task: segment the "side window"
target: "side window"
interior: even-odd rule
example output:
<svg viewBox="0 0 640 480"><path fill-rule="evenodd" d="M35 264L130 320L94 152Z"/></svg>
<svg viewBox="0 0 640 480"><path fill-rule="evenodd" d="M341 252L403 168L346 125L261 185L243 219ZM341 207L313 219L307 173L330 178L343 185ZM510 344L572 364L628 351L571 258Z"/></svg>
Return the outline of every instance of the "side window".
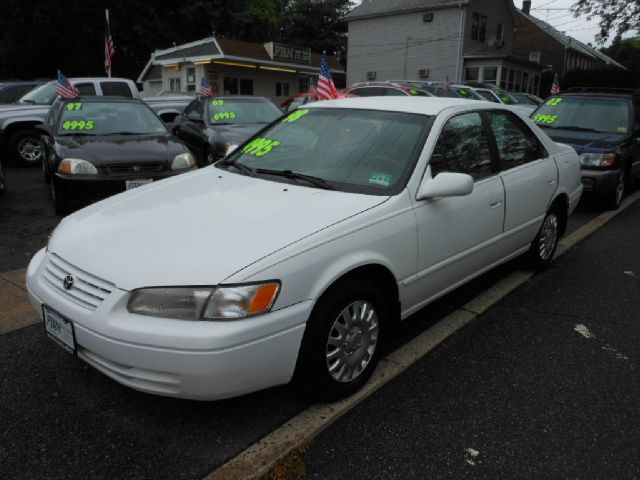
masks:
<svg viewBox="0 0 640 480"><path fill-rule="evenodd" d="M348 92L354 95L366 97L371 96L385 96L385 89L380 87L366 87L364 88L357 88Z"/></svg>
<svg viewBox="0 0 640 480"><path fill-rule="evenodd" d="M91 83L79 83L74 85L78 88L80 95L96 96L96 91L94 85Z"/></svg>
<svg viewBox="0 0 640 480"><path fill-rule="evenodd" d="M441 131L432 155L430 161L432 177L441 172L456 172L470 174L476 182L492 175L491 156L488 140L480 114L475 112L456 116L448 120Z"/></svg>
<svg viewBox="0 0 640 480"><path fill-rule="evenodd" d="M548 155L535 135L517 116L510 112L502 111L498 111L489 113L490 122L491 128L496 140L502 170L507 170L529 162L543 158Z"/></svg>
<svg viewBox="0 0 640 480"><path fill-rule="evenodd" d="M121 96L125 97L132 98L131 88L127 83L123 82L118 82L112 81L110 82L101 82L100 85L104 96Z"/></svg>
<svg viewBox="0 0 640 480"><path fill-rule="evenodd" d="M393 88L385 88L384 91L385 91L384 95L389 96L406 96L406 94L400 90Z"/></svg>

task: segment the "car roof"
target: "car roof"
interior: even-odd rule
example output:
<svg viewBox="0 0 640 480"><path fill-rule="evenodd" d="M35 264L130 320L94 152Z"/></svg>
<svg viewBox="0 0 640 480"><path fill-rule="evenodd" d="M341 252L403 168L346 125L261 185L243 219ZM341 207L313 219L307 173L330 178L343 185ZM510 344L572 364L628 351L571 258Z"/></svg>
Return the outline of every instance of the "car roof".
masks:
<svg viewBox="0 0 640 480"><path fill-rule="evenodd" d="M333 108L366 109L384 111L401 112L435 116L448 109L458 107L464 107L469 110L496 108L498 104L493 104L485 101L443 97L423 97L409 96L403 97L399 96L389 97L382 96L378 97L356 97L317 102L304 107L307 108ZM507 108L504 109L512 111Z"/></svg>
<svg viewBox="0 0 640 480"><path fill-rule="evenodd" d="M121 96L115 96L109 95L105 96L93 95L88 95L84 96L80 96L73 98L63 98L59 97L55 100L58 102L65 102L67 101L72 102L95 103L121 103L125 102L134 103L144 103L141 99L129 97Z"/></svg>

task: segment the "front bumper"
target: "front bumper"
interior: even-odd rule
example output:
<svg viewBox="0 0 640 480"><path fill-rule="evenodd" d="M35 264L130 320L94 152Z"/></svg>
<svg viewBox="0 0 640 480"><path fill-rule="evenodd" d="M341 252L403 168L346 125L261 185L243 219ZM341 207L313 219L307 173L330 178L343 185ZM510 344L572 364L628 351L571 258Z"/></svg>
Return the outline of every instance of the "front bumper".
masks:
<svg viewBox="0 0 640 480"><path fill-rule="evenodd" d="M79 206L102 200L118 193L126 191L126 181L149 179L154 182L180 174L192 171L197 167L189 169L179 170L156 173L143 173L132 175L120 175L116 176L98 175L67 175L56 173L52 179L59 195L63 198L66 203Z"/></svg>
<svg viewBox="0 0 640 480"><path fill-rule="evenodd" d="M585 192L594 192L604 194L608 194L613 193L616 189L618 180L621 170L617 169L613 170L592 170L583 168L581 174L583 187Z"/></svg>
<svg viewBox="0 0 640 480"><path fill-rule="evenodd" d="M306 322L312 307L312 301L306 301L260 316L245 320L224 322L194 322L144 316L129 313L126 308L129 293L114 286L108 296L93 310L68 300L43 279L50 255L43 249L34 256L27 271L27 287L30 301L40 316L43 304L57 311L74 324L78 357L118 382L140 391L160 395L201 400L212 400L232 397L288 382L292 378Z"/></svg>

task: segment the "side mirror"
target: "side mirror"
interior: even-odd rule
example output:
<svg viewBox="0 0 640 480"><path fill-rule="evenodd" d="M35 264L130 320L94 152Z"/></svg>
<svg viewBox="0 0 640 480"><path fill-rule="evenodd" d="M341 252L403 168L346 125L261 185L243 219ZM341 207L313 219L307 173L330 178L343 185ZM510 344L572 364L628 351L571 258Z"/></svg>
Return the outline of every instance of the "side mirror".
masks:
<svg viewBox="0 0 640 480"><path fill-rule="evenodd" d="M459 173L443 172L432 178L424 179L419 189L417 197L418 200L440 197L447 197L464 196L470 194L473 190L473 179L470 175Z"/></svg>

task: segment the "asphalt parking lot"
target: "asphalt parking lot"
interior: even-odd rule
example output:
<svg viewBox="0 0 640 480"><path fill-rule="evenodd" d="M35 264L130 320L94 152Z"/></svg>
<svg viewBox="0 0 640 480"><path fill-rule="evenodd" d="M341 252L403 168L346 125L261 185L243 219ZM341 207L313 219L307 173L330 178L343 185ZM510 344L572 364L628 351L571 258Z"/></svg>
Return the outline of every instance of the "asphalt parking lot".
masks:
<svg viewBox="0 0 640 480"><path fill-rule="evenodd" d="M610 370L621 367L615 351L633 361L637 336L637 279L617 270L640 272L640 264L615 250L622 230L625 246L637 239L640 210L637 204L589 240L556 262L548 272L535 278L398 379L333 426L315 442L303 461L312 478L410 478L425 475L436 478L456 478L466 475L528 477L585 476L570 467L582 461L595 468L604 465L600 457L591 464L586 456L558 455L575 461L563 464L548 461L554 450L573 447L587 452L612 438L617 428L634 441L610 442L609 459L618 452L638 470L637 451L638 430L624 421L637 419L630 407L637 404L637 392L628 387L634 373ZM127 389L79 362L46 339L40 323L8 330L0 336L0 417L4 419L0 435L0 477L5 478L200 478L310 405L292 386L280 387L232 400L202 403L150 396ZM8 190L0 202L0 278L25 267L31 255L41 248L58 221L39 169L7 169ZM419 312L401 328L393 347L397 347L519 267L513 262L483 276ZM583 335L570 326L591 319L596 305L607 315L593 327L595 342L582 344ZM570 220L571 232L604 211L594 202L585 202ZM504 468L469 469L491 457L509 458ZM596 407L579 410L590 397L589 385L597 386ZM368 464L356 473L348 467L358 460ZM592 429L578 427L589 418L589 427L602 417L604 422ZM461 432L470 437L460 453ZM413 471L400 468L415 458ZM401 449L392 462L392 444ZM617 317L629 319L625 324L614 324ZM517 463L528 467L518 476ZM394 422L396 412L407 412ZM576 337L565 338L568 328Z"/></svg>

